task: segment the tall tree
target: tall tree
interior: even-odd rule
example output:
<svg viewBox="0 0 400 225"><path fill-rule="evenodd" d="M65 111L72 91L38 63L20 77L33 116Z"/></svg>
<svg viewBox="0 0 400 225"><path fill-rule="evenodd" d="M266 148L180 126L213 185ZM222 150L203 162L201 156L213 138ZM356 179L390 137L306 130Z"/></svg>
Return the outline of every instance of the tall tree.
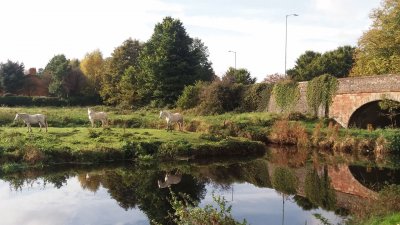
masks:
<svg viewBox="0 0 400 225"><path fill-rule="evenodd" d="M135 67L131 66L130 67L126 69L120 80L119 87L118 104L124 107L128 108L132 108L133 106L139 99L137 92L137 79L136 81L137 70Z"/></svg>
<svg viewBox="0 0 400 225"><path fill-rule="evenodd" d="M138 80L140 89L139 94L147 101L153 100L156 105L160 105L174 104L184 89L185 85L191 85L197 80L211 80L214 74L211 68L211 63L207 60L208 54L207 49L201 41L192 39L187 33L180 20L167 17L160 23L156 24L153 34L150 39L146 44L140 58L140 64L141 72Z"/></svg>
<svg viewBox="0 0 400 225"><path fill-rule="evenodd" d="M69 73L70 73L71 69L70 63L68 59L66 59L65 55L61 54L53 57L46 66L45 69L45 73L49 75L50 76L49 93L52 95L59 97L67 97L68 93L68 90L64 82Z"/></svg>
<svg viewBox="0 0 400 225"><path fill-rule="evenodd" d="M352 76L378 75L381 74L394 74L400 72L400 1L396 0L383 0L381 7L372 11L370 18L374 21L370 29L362 35L358 42L358 47L355 56L355 65L352 71Z"/></svg>
<svg viewBox="0 0 400 225"><path fill-rule="evenodd" d="M195 68L195 74L192 78L191 83L197 81L210 81L214 80L215 76L215 74L212 68L212 63L209 61L208 56L209 58L209 53L208 49L200 39L196 38L194 38L190 49L192 54L193 54L193 60L192 64Z"/></svg>
<svg viewBox="0 0 400 225"><path fill-rule="evenodd" d="M138 68L138 60L139 54L144 45L137 40L133 40L129 38L113 51L111 58L106 59L104 67L105 72L102 76L101 82L101 86L100 95L107 103L112 104L117 104L121 101L120 96L120 85L121 79L125 72L129 67Z"/></svg>
<svg viewBox="0 0 400 225"><path fill-rule="evenodd" d="M0 63L0 86L2 90L6 93L16 93L16 91L20 89L22 85L22 81L24 74L24 65L23 63L19 64L18 62L13 62L9 60L5 63Z"/></svg>
<svg viewBox="0 0 400 225"><path fill-rule="evenodd" d="M288 75L293 79L297 81L307 81L319 76L323 74L329 74L337 78L347 77L349 74L354 62L353 57L355 48L350 46L341 46L334 50L328 51L323 54L311 51L307 51L296 60L296 66L292 69L288 70Z"/></svg>
<svg viewBox="0 0 400 225"><path fill-rule="evenodd" d="M86 54L84 58L81 60L80 67L81 70L87 78L88 80L88 84L89 90L87 90L87 93L91 95L98 94L99 91L101 86L100 84L102 75L104 74L104 66L105 62L102 55L101 51L98 49Z"/></svg>
<svg viewBox="0 0 400 225"><path fill-rule="evenodd" d="M319 61L321 54L313 51L306 51L304 54L300 55L298 59L296 60L296 64L294 68L287 71L288 76L297 81L302 81L311 80L312 78L322 74L322 68L320 68Z"/></svg>
<svg viewBox="0 0 400 225"><path fill-rule="evenodd" d="M329 74L337 78L347 77L350 73L351 70L354 63L354 58L353 60L355 49L355 47L349 46L341 46L334 50L326 52L322 55L319 61L323 70L322 72L325 74Z"/></svg>
<svg viewBox="0 0 400 225"><path fill-rule="evenodd" d="M70 69L69 73L65 76L63 84L67 92L68 97L69 96L79 96L88 93L84 93L84 91L88 85L87 79L83 73L80 68L80 64L79 60L75 59L74 59L69 61Z"/></svg>
<svg viewBox="0 0 400 225"><path fill-rule="evenodd" d="M222 78L223 81L227 81L232 83L245 84L243 85L253 84L256 82L256 78L252 78L250 72L247 70L243 68L239 69L236 69L232 67L230 67L227 72L226 72Z"/></svg>

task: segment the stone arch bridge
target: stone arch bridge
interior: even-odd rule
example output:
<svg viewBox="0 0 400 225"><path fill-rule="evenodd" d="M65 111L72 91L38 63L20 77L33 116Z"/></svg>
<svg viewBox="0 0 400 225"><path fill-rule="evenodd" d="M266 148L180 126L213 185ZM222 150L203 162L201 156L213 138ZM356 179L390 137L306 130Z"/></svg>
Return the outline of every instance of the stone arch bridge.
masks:
<svg viewBox="0 0 400 225"><path fill-rule="evenodd" d="M379 107L378 103L384 98L400 102L400 75L382 75L378 76L370 76L360 77L342 78L338 79L339 83L338 90L333 98L333 102L329 111L329 117L335 120L344 127L355 126L365 128L367 124L371 124L375 127L383 127L391 124L394 121L389 121L389 117ZM299 85L301 96L294 109L295 112L306 113L310 112L310 111L307 105L306 93L307 87L307 82L300 82ZM266 111L273 112L282 112L277 105L273 96L272 95ZM400 115L397 115L394 119L397 123L397 125L400 125ZM323 116L326 112L321 108L318 113L318 116Z"/></svg>

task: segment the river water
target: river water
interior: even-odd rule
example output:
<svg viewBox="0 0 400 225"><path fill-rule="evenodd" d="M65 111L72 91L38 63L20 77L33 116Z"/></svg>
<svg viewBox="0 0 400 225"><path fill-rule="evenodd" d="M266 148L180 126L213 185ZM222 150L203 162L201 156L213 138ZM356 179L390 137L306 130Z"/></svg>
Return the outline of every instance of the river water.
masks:
<svg viewBox="0 0 400 225"><path fill-rule="evenodd" d="M170 192L187 194L201 205L214 204L212 196L223 196L232 208L232 215L238 220L246 219L252 225L263 224L322 224L320 217L327 220L332 224L344 223L349 214L361 203L373 198L384 184L400 182L399 170L395 170L340 164L306 163L299 154L290 160L286 155L266 158L205 162L151 163L138 165L131 163L119 165L57 167L46 170L26 171L19 173L0 176L0 225L23 225L91 224L95 225L118 224L150 224L150 221L156 221L162 224L173 224L167 215L174 213L168 200L171 196Z"/></svg>

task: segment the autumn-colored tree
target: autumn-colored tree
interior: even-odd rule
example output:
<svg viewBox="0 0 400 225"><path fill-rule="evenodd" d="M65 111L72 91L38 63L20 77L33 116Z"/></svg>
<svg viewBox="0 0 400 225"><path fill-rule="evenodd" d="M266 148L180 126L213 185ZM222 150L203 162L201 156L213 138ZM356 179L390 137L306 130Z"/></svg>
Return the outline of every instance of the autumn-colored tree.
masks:
<svg viewBox="0 0 400 225"><path fill-rule="evenodd" d="M92 95L98 94L99 91L101 86L101 78L104 73L104 64L105 64L102 53L99 49L98 49L86 54L84 58L82 60L80 64L80 68L83 73L87 78L88 82L88 90L86 90L87 94Z"/></svg>
<svg viewBox="0 0 400 225"><path fill-rule="evenodd" d="M275 73L273 74L267 75L263 80L263 81L261 82L270 84L274 84L276 83L284 80L289 79L288 77L283 74Z"/></svg>
<svg viewBox="0 0 400 225"><path fill-rule="evenodd" d="M358 46L356 50L355 59L355 64L350 75L355 76L375 75L386 74L394 74L400 72L400 0L383 0L381 7L372 11L370 18L374 21L370 29L362 35L358 42Z"/></svg>

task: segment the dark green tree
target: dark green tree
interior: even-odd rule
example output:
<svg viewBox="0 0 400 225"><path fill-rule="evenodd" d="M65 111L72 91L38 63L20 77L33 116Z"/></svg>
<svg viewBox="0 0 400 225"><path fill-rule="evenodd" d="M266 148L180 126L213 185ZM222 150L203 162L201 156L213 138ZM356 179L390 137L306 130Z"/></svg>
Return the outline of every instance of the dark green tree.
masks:
<svg viewBox="0 0 400 225"><path fill-rule="evenodd" d="M49 93L52 95L59 97L67 97L68 93L68 90L65 84L66 77L70 74L71 70L70 61L66 59L65 55L61 54L62 55L57 55L52 58L46 66L45 69L45 73L49 75L50 76Z"/></svg>
<svg viewBox="0 0 400 225"><path fill-rule="evenodd" d="M118 85L119 85L119 92L117 97L118 99L118 104L123 107L128 108L132 108L132 107L139 99L137 91L137 82L136 78L137 70L135 67L131 66L127 68L122 76L120 81Z"/></svg>
<svg viewBox="0 0 400 225"><path fill-rule="evenodd" d="M119 85L123 76L125 72L129 67L138 68L138 60L140 52L143 48L143 44L137 40L133 40L129 38L120 46L115 49L112 54L111 58L105 60L105 71L101 79L102 83L100 91L100 95L106 103L113 104L118 104L122 101L121 96L121 86ZM123 88L134 89L134 83L126 83Z"/></svg>
<svg viewBox="0 0 400 225"><path fill-rule="evenodd" d="M140 89L139 94L146 102L152 101L154 105L159 106L175 104L176 101L181 94L185 86L194 84L195 80L202 80L207 81L212 79L214 74L211 68L211 64L207 59L208 55L207 48L198 40L193 40L187 33L180 20L167 17L160 23L156 24L153 34L150 39L146 44L140 57L140 64L141 72L138 80Z"/></svg>
<svg viewBox="0 0 400 225"><path fill-rule="evenodd" d="M288 69L287 73L289 77L296 81L304 81L311 80L312 78L322 74L322 69L319 64L319 60L321 56L321 54L313 51L306 51L304 54L300 55L300 56L296 61L295 67L292 69Z"/></svg>
<svg viewBox="0 0 400 225"><path fill-rule="evenodd" d="M65 76L64 80L63 85L65 88L68 97L69 96L81 96L85 93L85 89L89 84L88 80L80 68L80 61L76 59L70 60L70 64L69 62L70 68L69 73Z"/></svg>
<svg viewBox="0 0 400 225"><path fill-rule="evenodd" d="M288 70L287 74L293 79L297 81L307 81L319 76L323 74L329 74L337 78L347 77L350 72L354 62L353 57L355 48L350 46L341 46L334 50L328 51L323 54L311 51L307 51L296 60L296 66L292 69Z"/></svg>
<svg viewBox="0 0 400 225"><path fill-rule="evenodd" d="M200 39L196 38L194 38L190 49L193 56L193 61L192 63L195 68L195 74L192 78L192 82L199 81L197 80L204 81L211 81L215 79L215 75L213 70L212 67L212 63L208 60L209 54L208 48L204 44Z"/></svg>
<svg viewBox="0 0 400 225"><path fill-rule="evenodd" d="M18 62L13 62L9 60L5 63L1 63L0 66L0 89L1 89L6 93L14 93L21 88L23 76L24 76L24 65L23 63L19 64Z"/></svg>
<svg viewBox="0 0 400 225"><path fill-rule="evenodd" d="M354 63L354 59L353 58L355 50L355 47L349 46L342 46L332 51L325 52L321 57L319 61L320 61L320 63L323 68L323 73L326 73L331 75L337 78L340 78L349 76L351 70Z"/></svg>
<svg viewBox="0 0 400 225"><path fill-rule="evenodd" d="M256 82L256 78L252 78L250 72L247 70L243 68L239 69L236 69L232 67L230 67L227 72L226 72L222 78L223 81L227 81L233 83L237 83L246 85L250 84L254 84Z"/></svg>

